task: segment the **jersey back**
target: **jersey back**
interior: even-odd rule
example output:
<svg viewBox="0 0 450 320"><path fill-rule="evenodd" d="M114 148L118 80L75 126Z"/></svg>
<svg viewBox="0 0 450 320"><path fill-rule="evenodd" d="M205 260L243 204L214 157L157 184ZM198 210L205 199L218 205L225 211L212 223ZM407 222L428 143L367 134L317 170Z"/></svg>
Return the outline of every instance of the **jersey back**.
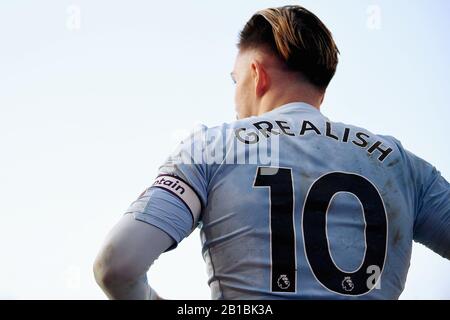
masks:
<svg viewBox="0 0 450 320"><path fill-rule="evenodd" d="M207 204L202 214L201 235L204 259L207 263L213 298L236 299L248 299L350 298L354 297L396 299L404 288L411 255L416 206L415 186L404 158L404 152L395 139L377 135L360 128L330 121L310 105L294 103L282 107L264 115L222 126L220 140L211 132L212 150L220 150L224 137L235 136L236 145L232 153L232 144L226 143L223 162L209 165ZM244 144L249 148L239 148L239 144Z"/></svg>
<svg viewBox="0 0 450 320"><path fill-rule="evenodd" d="M318 110L306 103L290 103L258 117L252 117L209 129L205 128L182 144L160 169L160 174L177 177L176 181L166 177L157 181L158 196L150 192L129 211L139 211L142 219L163 229L178 242L198 226L213 299L397 299L403 290L410 262L413 240L420 241L445 257L450 258L450 190L448 182L429 164L405 150L393 137L376 135L362 128L331 121ZM174 212L183 206L189 208L190 215L181 214L175 218ZM175 206L161 211L167 204L176 202L176 192L182 201ZM153 197L153 204L147 200Z"/></svg>

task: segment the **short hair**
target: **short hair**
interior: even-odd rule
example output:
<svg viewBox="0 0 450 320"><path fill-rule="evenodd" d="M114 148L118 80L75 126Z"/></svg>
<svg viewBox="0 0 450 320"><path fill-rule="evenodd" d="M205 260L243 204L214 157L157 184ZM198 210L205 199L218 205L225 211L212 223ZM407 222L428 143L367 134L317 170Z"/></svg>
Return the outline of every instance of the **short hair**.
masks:
<svg viewBox="0 0 450 320"><path fill-rule="evenodd" d="M251 17L239 35L239 41L237 45L239 50L254 49L268 49L282 60L290 71L298 72L309 82L320 89L325 90L336 72L339 51L334 41L331 33L318 17L303 7L295 5L290 5L276 8L270 8L259 11Z"/></svg>

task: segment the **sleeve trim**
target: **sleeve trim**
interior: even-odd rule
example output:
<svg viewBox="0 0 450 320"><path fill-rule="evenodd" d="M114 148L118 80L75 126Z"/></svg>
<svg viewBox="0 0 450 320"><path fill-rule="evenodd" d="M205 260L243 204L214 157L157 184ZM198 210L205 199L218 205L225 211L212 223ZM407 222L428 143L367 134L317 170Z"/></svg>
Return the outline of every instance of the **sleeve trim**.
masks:
<svg viewBox="0 0 450 320"><path fill-rule="evenodd" d="M139 212L128 212L124 214L129 214L133 215L134 219L151 225L159 229L165 233L173 239L174 241L173 245L168 248L165 252L171 251L172 250L176 248L181 240L182 240L179 236L176 230L174 229L168 224L166 222L159 219L155 219L155 217L150 216L147 214Z"/></svg>

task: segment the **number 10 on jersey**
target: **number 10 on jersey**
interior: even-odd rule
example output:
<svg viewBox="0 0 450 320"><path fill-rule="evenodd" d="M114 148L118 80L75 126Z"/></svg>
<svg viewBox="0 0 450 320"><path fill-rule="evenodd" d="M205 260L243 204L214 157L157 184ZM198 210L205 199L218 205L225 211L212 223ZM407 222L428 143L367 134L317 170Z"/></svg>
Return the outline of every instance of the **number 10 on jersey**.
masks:
<svg viewBox="0 0 450 320"><path fill-rule="evenodd" d="M382 198L376 187L366 178L357 174L341 172L331 172L320 177L309 188L302 210L302 233L306 258L314 276L321 285L332 292L344 295L357 296L367 294L378 284L385 263L388 233L386 212ZM295 197L294 182L291 168L258 167L254 184L254 188L268 188L270 192L269 205L271 268L271 292L295 293L297 289L297 257L295 225ZM337 266L331 256L327 234L327 222L326 218L329 206L333 196L340 192L349 192L358 198L364 211L365 255L360 267L355 272L345 272ZM375 272L375 279L369 272Z"/></svg>

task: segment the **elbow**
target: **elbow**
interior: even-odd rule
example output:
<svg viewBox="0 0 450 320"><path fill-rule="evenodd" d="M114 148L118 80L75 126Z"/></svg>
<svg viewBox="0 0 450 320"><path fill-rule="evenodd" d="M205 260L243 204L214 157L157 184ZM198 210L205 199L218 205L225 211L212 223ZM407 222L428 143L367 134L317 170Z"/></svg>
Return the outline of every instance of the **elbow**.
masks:
<svg viewBox="0 0 450 320"><path fill-rule="evenodd" d="M111 276L111 272L108 270L102 257L99 255L95 260L93 265L93 269L94 277L96 282L101 288L105 288L107 283L110 282Z"/></svg>
<svg viewBox="0 0 450 320"><path fill-rule="evenodd" d="M117 276L113 274L117 272L111 268L111 265L105 257L104 252L100 252L96 258L93 265L93 269L94 277L96 282L102 289L106 289L111 286Z"/></svg>
<svg viewBox="0 0 450 320"><path fill-rule="evenodd" d="M114 290L114 288L122 286L133 282L130 271L126 264L123 264L118 257L114 257L111 253L112 249L111 247L107 247L101 251L96 258L93 265L93 271L95 280L100 287L106 292L110 292Z"/></svg>

